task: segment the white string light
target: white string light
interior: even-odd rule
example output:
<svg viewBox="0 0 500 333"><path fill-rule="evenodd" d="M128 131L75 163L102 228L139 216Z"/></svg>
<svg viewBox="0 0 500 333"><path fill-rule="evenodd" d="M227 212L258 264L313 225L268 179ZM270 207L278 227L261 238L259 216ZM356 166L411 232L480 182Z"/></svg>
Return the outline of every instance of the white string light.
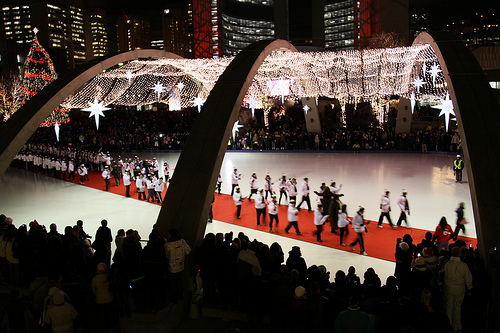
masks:
<svg viewBox="0 0 500 333"><path fill-rule="evenodd" d="M431 97L435 100L444 98L447 88L443 73L437 66L437 58L430 45L415 45L417 46L382 49L354 50L335 52L302 52L280 51L273 52L266 58L256 74L247 93L256 101L250 108L263 108L263 100L270 96L292 99L325 97L338 99L342 109L347 103L376 102L393 95L409 98L413 92L416 100ZM105 71L88 82L64 101L63 105L67 108L85 108L97 98L104 105L138 106L161 102L169 105L170 110L198 106L200 100L205 101L215 84L233 57L209 59L175 59L135 60ZM280 87L278 96L273 96L271 89L277 82L286 83ZM163 88L152 93L151 89L156 86Z"/></svg>

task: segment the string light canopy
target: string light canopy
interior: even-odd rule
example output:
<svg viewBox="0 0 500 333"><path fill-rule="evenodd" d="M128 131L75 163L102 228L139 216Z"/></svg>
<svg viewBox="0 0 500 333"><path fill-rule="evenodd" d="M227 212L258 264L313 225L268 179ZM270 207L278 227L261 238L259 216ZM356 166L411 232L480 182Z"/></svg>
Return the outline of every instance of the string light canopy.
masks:
<svg viewBox="0 0 500 333"><path fill-rule="evenodd" d="M375 103L392 95L420 100L424 98L442 99L446 96L447 88L443 74L439 67L436 56L430 45L414 45L416 46L381 49L355 50L335 52L305 52L275 51L267 57L257 72L247 93L252 99L251 109L264 108L268 97L295 99L306 97L314 98L325 97L339 99L341 106L348 103L369 102ZM85 108L96 100L104 105L140 106L160 102L170 105L170 110L199 106L201 101L206 99L220 76L233 59L233 57L210 59L159 59L135 60L107 70L95 77L66 99L62 104L67 108Z"/></svg>

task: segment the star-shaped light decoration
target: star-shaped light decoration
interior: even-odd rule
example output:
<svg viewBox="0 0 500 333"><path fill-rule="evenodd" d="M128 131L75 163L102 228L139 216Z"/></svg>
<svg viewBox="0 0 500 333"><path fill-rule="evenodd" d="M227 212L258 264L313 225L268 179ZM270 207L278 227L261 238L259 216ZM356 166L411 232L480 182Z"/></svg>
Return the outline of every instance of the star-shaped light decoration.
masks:
<svg viewBox="0 0 500 333"><path fill-rule="evenodd" d="M240 126L239 121L238 121L234 123L232 131L232 136L233 140L234 140L236 132L238 131L239 133L239 128L243 127L243 125L241 125Z"/></svg>
<svg viewBox="0 0 500 333"><path fill-rule="evenodd" d="M131 71L127 71L126 74L127 80L128 78L128 83L130 84L133 77L133 75Z"/></svg>
<svg viewBox="0 0 500 333"><path fill-rule="evenodd" d="M425 76L425 75L427 71L427 66L426 62L424 62L422 68L423 75Z"/></svg>
<svg viewBox="0 0 500 333"><path fill-rule="evenodd" d="M161 93L164 91L165 87L159 82L157 82L151 89L155 91L157 94L157 98L159 101Z"/></svg>
<svg viewBox="0 0 500 333"><path fill-rule="evenodd" d="M111 109L104 106L104 102L98 102L96 97L93 102L89 102L89 107L81 110L84 111L90 112L89 118L90 117L94 116L95 118L96 126L98 130L99 127L99 116L103 116L104 117L103 111L109 110Z"/></svg>
<svg viewBox="0 0 500 333"><path fill-rule="evenodd" d="M455 115L453 104L453 101L450 99L449 92L447 92L445 99L440 99L441 104L439 105L434 106L434 108L442 109L439 115L440 116L444 115L445 117L445 121L446 131L448 131L449 122L450 118L450 114Z"/></svg>
<svg viewBox="0 0 500 333"><path fill-rule="evenodd" d="M303 108L304 111L307 116L308 112L312 109L307 105L304 105Z"/></svg>
<svg viewBox="0 0 500 333"><path fill-rule="evenodd" d="M268 80L266 84L270 93L273 91L275 84L276 83L271 80Z"/></svg>
<svg viewBox="0 0 500 333"><path fill-rule="evenodd" d="M39 30L39 29L35 27L33 30L33 32L36 36L38 32Z"/></svg>
<svg viewBox="0 0 500 333"><path fill-rule="evenodd" d="M257 105L257 101L253 95L250 98L249 102L248 104L252 111L252 118L254 118L255 109Z"/></svg>
<svg viewBox="0 0 500 333"><path fill-rule="evenodd" d="M298 95L299 99L303 98L302 97L302 90L301 86L299 86Z"/></svg>
<svg viewBox="0 0 500 333"><path fill-rule="evenodd" d="M432 77L433 83L434 86L435 82L435 81L440 72L442 72L442 71L437 63L434 63L431 67L431 68L430 72Z"/></svg>
<svg viewBox="0 0 500 333"><path fill-rule="evenodd" d="M182 82L181 80L176 86L178 88L179 88L180 91L182 91L185 86Z"/></svg>
<svg viewBox="0 0 500 333"><path fill-rule="evenodd" d="M198 95L198 96L194 98L193 103L194 105L198 107L198 111L200 114L201 110L201 106L204 104L205 100Z"/></svg>
<svg viewBox="0 0 500 333"><path fill-rule="evenodd" d="M423 81L420 77L419 75L413 82L411 82L417 89L417 93L420 93L420 88L427 83Z"/></svg>
<svg viewBox="0 0 500 333"><path fill-rule="evenodd" d="M58 122L56 121L54 125L55 132L56 134L56 138L59 143L59 137L60 127Z"/></svg>
<svg viewBox="0 0 500 333"><path fill-rule="evenodd" d="M410 97L411 106L411 110L412 114L414 113L414 109L416 102L416 98L414 93L412 90Z"/></svg>

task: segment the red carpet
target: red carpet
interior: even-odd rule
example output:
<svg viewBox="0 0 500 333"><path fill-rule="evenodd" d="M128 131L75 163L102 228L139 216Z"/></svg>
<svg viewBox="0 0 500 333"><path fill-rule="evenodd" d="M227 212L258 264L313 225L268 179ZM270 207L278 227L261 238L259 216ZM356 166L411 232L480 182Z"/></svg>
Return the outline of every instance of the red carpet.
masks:
<svg viewBox="0 0 500 333"><path fill-rule="evenodd" d="M419 244L428 230L413 228L408 229L404 227L393 229L386 223L383 224L384 228L378 228L375 221L371 221L367 227L368 232L364 234L365 250L370 257L394 261L394 256L396 240L407 233L411 235L414 244ZM287 218L287 205L282 205L279 209L279 226L273 226L276 235L300 240L346 251L353 252L349 246L344 247L340 245L339 236L330 232L330 224L325 224L322 235L323 243L318 243L313 232L317 229L313 223L314 213L303 209L299 213L298 223L302 236L296 235L293 227L287 235L284 230L288 223ZM270 219L267 215L264 225L256 226L256 213L254 202L244 201L242 205L241 219L236 219L236 208L231 197L226 194L219 195L215 194L214 219L216 220L262 231L269 232L267 223ZM105 184L100 172L89 171L90 180L85 182L85 186L105 191ZM116 186L113 178L109 187L109 192L125 196L125 188L123 184ZM348 244L358 238L353 229L349 228L349 235L344 239L344 243ZM135 183L131 184L130 193L132 198L138 199ZM473 238L460 236L467 244L472 243L475 247L478 241ZM359 245L356 245L354 253L359 253ZM164 198L166 190L161 196ZM77 176L77 185L79 177Z"/></svg>

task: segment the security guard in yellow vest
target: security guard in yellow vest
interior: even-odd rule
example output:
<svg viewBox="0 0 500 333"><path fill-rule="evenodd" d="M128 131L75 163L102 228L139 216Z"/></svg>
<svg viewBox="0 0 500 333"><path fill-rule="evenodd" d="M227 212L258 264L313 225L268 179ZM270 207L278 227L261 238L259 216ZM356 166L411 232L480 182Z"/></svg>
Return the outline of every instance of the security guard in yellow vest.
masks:
<svg viewBox="0 0 500 333"><path fill-rule="evenodd" d="M453 163L453 167L455 178L456 176L456 182L462 182L462 171L464 167L464 163L459 154L458 156L457 154L456 159Z"/></svg>

